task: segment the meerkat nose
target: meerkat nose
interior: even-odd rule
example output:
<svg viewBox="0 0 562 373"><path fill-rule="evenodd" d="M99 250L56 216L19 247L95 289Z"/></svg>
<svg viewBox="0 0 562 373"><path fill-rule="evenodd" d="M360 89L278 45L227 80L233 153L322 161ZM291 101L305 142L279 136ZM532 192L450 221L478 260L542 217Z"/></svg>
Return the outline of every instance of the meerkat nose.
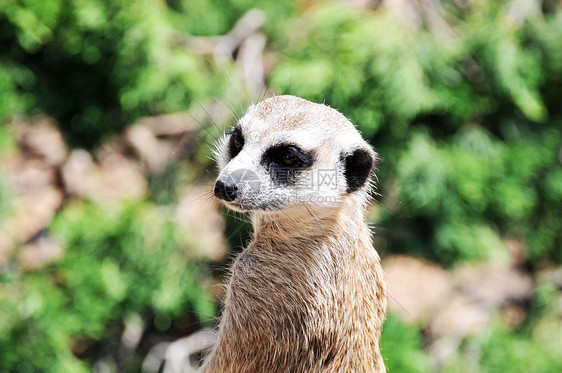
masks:
<svg viewBox="0 0 562 373"><path fill-rule="evenodd" d="M214 189L214 195L218 198L230 202L236 199L237 195L237 187L234 183L222 182L221 180L217 180Z"/></svg>

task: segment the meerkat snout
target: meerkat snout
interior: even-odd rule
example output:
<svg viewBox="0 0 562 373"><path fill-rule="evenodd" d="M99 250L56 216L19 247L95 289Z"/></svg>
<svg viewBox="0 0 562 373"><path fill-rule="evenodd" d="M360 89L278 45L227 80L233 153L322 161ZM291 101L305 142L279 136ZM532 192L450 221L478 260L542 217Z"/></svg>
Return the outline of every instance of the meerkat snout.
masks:
<svg viewBox="0 0 562 373"><path fill-rule="evenodd" d="M218 198L230 202L234 201L236 198L238 189L236 185L232 183L226 182L220 181L222 180L217 180L214 189L214 195Z"/></svg>

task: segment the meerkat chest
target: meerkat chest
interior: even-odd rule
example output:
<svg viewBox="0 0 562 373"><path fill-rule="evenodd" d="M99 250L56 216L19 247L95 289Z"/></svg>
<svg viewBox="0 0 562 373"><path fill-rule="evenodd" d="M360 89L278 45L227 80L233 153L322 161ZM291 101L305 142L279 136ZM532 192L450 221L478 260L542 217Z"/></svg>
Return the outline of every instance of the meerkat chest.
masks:
<svg viewBox="0 0 562 373"><path fill-rule="evenodd" d="M232 268L232 274L221 326L221 342L217 351L218 360L225 363L235 356L244 361L249 369L236 371L301 371L305 372L328 371L365 371L353 365L359 361L367 367L377 363L372 360L373 346L378 346L381 323L384 318L384 308L377 312L376 297L378 285L374 277L366 273L364 267L354 262L348 263L321 248L315 251L308 247L304 250L282 250L288 248L278 247L274 253L268 248L259 247L259 243L250 245L238 258ZM278 368L280 360L286 364L287 369ZM372 278L374 283L366 284L361 280ZM358 360L357 354L367 356Z"/></svg>
<svg viewBox="0 0 562 373"><path fill-rule="evenodd" d="M372 316L368 311L372 309L372 304L378 301L380 284L370 266L359 263L349 258L340 258L327 247L285 247L265 248L254 242L239 257L233 266L228 298L225 311L235 314L240 327L250 327L259 323L267 330L275 331L280 327L279 333L302 332L303 328L309 330L311 325L317 328L341 330L341 324L347 324L351 318L357 326Z"/></svg>
<svg viewBox="0 0 562 373"><path fill-rule="evenodd" d="M262 309L270 311L270 307L274 305L293 308L295 312L302 307L306 309L316 309L322 304L326 303L324 298L334 286L335 278L335 264L328 259L322 249L314 250L307 247L303 248L287 247L283 245L265 248L258 243L254 243L249 246L239 257L233 265L230 290L231 301L236 303L239 308L251 307L254 313ZM246 304L248 297L253 300L251 304Z"/></svg>

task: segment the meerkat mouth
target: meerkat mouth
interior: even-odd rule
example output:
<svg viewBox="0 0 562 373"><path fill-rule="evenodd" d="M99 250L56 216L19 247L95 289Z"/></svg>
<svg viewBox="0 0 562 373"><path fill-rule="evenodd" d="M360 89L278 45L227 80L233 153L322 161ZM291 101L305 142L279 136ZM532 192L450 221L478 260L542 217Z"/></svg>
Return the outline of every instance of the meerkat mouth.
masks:
<svg viewBox="0 0 562 373"><path fill-rule="evenodd" d="M225 205L230 208L239 211L244 212L248 212L253 210L251 207L241 203L237 202L224 202Z"/></svg>
<svg viewBox="0 0 562 373"><path fill-rule="evenodd" d="M255 206L257 205L251 205L244 203L236 201L222 201L226 206L234 210L241 212L273 212L280 211L284 208L276 204L270 204Z"/></svg>

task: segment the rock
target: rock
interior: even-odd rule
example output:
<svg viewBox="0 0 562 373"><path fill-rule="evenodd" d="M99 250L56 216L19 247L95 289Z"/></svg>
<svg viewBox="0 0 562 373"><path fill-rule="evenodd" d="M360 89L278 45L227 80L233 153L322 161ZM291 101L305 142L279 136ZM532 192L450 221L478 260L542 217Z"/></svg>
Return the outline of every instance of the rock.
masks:
<svg viewBox="0 0 562 373"><path fill-rule="evenodd" d="M174 153L174 146L169 142L158 140L156 136L151 132L147 126L136 124L128 129L125 135L125 139L129 145L140 157L146 164L149 172L154 173L162 172L168 163L172 160Z"/></svg>
<svg viewBox="0 0 562 373"><path fill-rule="evenodd" d="M455 284L462 293L488 310L496 310L510 303L523 301L531 297L533 289L533 282L530 276L512 268L499 266L485 263L477 266L471 265L465 265L454 270Z"/></svg>
<svg viewBox="0 0 562 373"><path fill-rule="evenodd" d="M8 234L12 237L15 242L26 242L49 225L55 214L62 205L64 199L64 195L60 189L53 186L49 186L40 190L32 194L27 194L16 197L15 202L16 207L14 213L3 222L3 227Z"/></svg>
<svg viewBox="0 0 562 373"><path fill-rule="evenodd" d="M39 269L48 264L53 262L62 257L63 253L63 246L49 236L45 235L41 235L39 238L21 248L18 258L20 268L26 271L31 271Z"/></svg>
<svg viewBox="0 0 562 373"><path fill-rule="evenodd" d="M447 299L442 299L440 308L429 323L428 331L434 338L451 337L462 339L466 336L471 335L481 330L486 326L490 316L490 311L480 306L477 302L461 293L454 293Z"/></svg>
<svg viewBox="0 0 562 373"><path fill-rule="evenodd" d="M385 271L390 292L392 296L389 301L389 310L408 322L417 322L424 326L429 344L428 350L437 366L443 366L451 356L455 353L465 337L482 332L488 327L490 321L495 315L502 314L509 324L515 327L523 321L525 313L521 306L532 295L533 283L529 275L522 273L511 267L491 264L465 264L449 272L433 264L409 257L396 256L385 259L382 264Z"/></svg>
<svg viewBox="0 0 562 373"><path fill-rule="evenodd" d="M147 164L149 172L156 173L161 172L166 165L175 160L188 158L197 147L196 144L201 141L206 142L203 137L211 136L217 139L223 134L224 128L217 123L217 118L223 118L227 113L226 105L216 102L198 104L192 112L182 112L142 118L129 128L124 138L128 146ZM206 133L201 137L195 134L199 132ZM209 120L213 122L213 126L205 124ZM206 144L213 148L212 142Z"/></svg>
<svg viewBox="0 0 562 373"><path fill-rule="evenodd" d="M8 203L3 212L8 214L2 221L0 228L0 262L6 262L12 254L13 247L19 244L27 242L47 227L56 213L61 207L65 196L59 186L57 167L66 159L66 148L62 136L51 119L41 116L32 124L25 122L18 122L13 124L14 131L17 136L20 147L5 156L0 162L2 177L6 182L6 191L9 196ZM24 247L25 255L29 255L28 247Z"/></svg>
<svg viewBox="0 0 562 373"><path fill-rule="evenodd" d="M29 155L42 159L52 166L58 166L62 164L66 158L67 152L66 146L62 135L51 117L42 116L32 124L23 124L16 126L20 144L23 151Z"/></svg>
<svg viewBox="0 0 562 373"><path fill-rule="evenodd" d="M64 195L57 185L57 179L56 170L43 159L29 158L21 153L17 153L2 160L2 169L9 186L9 190L13 193L10 209L10 214L2 223L3 235L10 237L2 241L23 242L27 241L47 226L63 203Z"/></svg>
<svg viewBox="0 0 562 373"><path fill-rule="evenodd" d="M174 113L142 118L137 122L136 122L134 126L138 125L146 127L153 135L160 138L163 137L180 137L187 133L197 132L200 128L200 126L189 112L180 112L178 113Z"/></svg>
<svg viewBox="0 0 562 373"><path fill-rule="evenodd" d="M397 315L405 322L417 321L423 324L427 323L442 305L444 299L452 292L452 279L446 271L436 265L426 261L405 256L394 256L386 258L382 263L391 295L389 301L389 310Z"/></svg>
<svg viewBox="0 0 562 373"><path fill-rule="evenodd" d="M72 151L67 161L62 167L61 172L62 177L66 192L71 196L76 197L83 197L88 194L87 190L92 188L88 185L92 182L90 180L97 171L91 155L85 150L77 149Z"/></svg>
<svg viewBox="0 0 562 373"><path fill-rule="evenodd" d="M132 200L138 200L145 196L148 186L140 165L118 153L114 153L104 158L100 161L100 171L103 182L100 186L99 194L93 195L90 197L99 203L103 203L103 201Z"/></svg>
<svg viewBox="0 0 562 373"><path fill-rule="evenodd" d="M454 353L465 337L480 333L486 330L492 317L501 313L508 324L514 327L520 324L524 318L524 311L520 306L532 295L533 283L529 275L520 272L510 267L502 267L494 264L484 263L479 265L469 264L463 265L453 270L454 290L448 297L442 300L441 305L437 310L426 329L428 335L432 341L428 350L437 366L442 366Z"/></svg>
<svg viewBox="0 0 562 373"><path fill-rule="evenodd" d="M147 189L147 183L139 165L116 151L104 151L99 163L94 162L92 156L84 150L79 149L73 151L67 161L62 168L62 177L67 193L75 197L87 199L95 203L108 204L123 200L133 200L142 198L145 194Z"/></svg>
<svg viewBox="0 0 562 373"><path fill-rule="evenodd" d="M9 185L17 195L33 194L40 190L50 186L55 185L57 181L57 177L55 169L48 163L42 159L30 158L21 153L17 153L2 160L1 166L4 178L8 181Z"/></svg>

